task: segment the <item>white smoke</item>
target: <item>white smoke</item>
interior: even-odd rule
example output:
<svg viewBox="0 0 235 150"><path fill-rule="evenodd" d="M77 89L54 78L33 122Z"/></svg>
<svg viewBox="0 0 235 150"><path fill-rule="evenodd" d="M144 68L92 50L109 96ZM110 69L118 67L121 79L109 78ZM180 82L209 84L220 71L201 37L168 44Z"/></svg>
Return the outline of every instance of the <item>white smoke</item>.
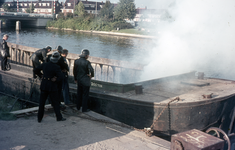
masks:
<svg viewBox="0 0 235 150"><path fill-rule="evenodd" d="M215 76L230 79L235 79L235 41L235 0L223 0L225 1L217 0L181 0L176 2L168 10L173 19L161 22L162 25L158 25L158 32L160 32L157 42L156 47L152 48L149 64L145 68L141 80L153 79L187 72L195 70L204 72L209 76Z"/></svg>

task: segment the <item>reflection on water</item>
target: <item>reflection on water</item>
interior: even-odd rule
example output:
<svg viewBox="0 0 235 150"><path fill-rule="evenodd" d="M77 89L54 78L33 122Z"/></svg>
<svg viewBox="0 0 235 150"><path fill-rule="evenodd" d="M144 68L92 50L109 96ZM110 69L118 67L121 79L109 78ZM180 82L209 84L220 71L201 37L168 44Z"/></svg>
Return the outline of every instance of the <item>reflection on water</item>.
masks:
<svg viewBox="0 0 235 150"><path fill-rule="evenodd" d="M154 42L150 39L133 38L127 37L116 36L88 33L69 31L52 30L40 29L23 29L20 31L16 31L13 29L1 29L1 36L7 33L10 37L8 41L14 43L31 47L42 48L48 45L52 46L54 49L57 45L61 45L64 48L68 49L72 53L80 54L81 50L85 48L89 49L91 51L91 55L97 57L107 58L121 60L130 60L134 62L139 62L142 58L143 54L146 54L147 49L154 46Z"/></svg>

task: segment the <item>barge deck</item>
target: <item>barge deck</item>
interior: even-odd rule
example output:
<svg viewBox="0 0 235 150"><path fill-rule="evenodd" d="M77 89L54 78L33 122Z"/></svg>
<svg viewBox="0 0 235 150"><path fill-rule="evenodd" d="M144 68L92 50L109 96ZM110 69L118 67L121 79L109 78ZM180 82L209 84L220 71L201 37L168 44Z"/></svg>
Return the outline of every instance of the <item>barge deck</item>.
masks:
<svg viewBox="0 0 235 150"><path fill-rule="evenodd" d="M131 90L124 92L115 92L101 88L110 83L99 81L100 86L95 86L91 87L90 96L90 108L94 111L101 114L116 120L140 129L147 127L153 126L154 132L155 135L168 136L177 133L193 129L206 130L208 127L218 125L226 132L229 130L230 116L234 107L235 101L235 83L232 81L212 78L198 79L195 76L195 72L185 74L136 83L132 85L139 84L143 85L143 94L136 94L135 90ZM0 91L10 94L16 95L22 98L28 98L31 91L33 83L31 71L31 67L27 67L30 71L26 71L19 69L20 65L12 65L12 70L8 71L0 71ZM34 94L31 100L37 102L39 99L39 81L37 81L36 86L33 87ZM76 98L76 85L70 82L70 91L71 101L75 102ZM179 101L175 101L169 104L174 98L179 97ZM211 98L203 98L206 96L211 96Z"/></svg>

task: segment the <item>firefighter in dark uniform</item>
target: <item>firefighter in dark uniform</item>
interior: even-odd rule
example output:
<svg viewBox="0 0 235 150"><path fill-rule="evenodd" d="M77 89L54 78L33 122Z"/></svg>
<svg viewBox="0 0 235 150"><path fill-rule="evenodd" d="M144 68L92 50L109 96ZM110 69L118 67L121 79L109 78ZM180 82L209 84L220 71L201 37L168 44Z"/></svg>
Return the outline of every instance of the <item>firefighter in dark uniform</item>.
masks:
<svg viewBox="0 0 235 150"><path fill-rule="evenodd" d="M67 63L65 62L63 57L60 57L59 61L58 59L57 65L59 65L63 73L64 72L69 72L69 68ZM63 99L62 89L63 81L59 82L58 83L58 92L60 101L64 100ZM61 47L60 45L54 50L57 50L59 52L60 56L61 56L61 55L63 51L62 45ZM61 104L60 106L62 110L66 109L66 108L65 106ZM51 55L48 55L47 61L48 60L49 62Z"/></svg>
<svg viewBox="0 0 235 150"><path fill-rule="evenodd" d="M82 108L82 112L86 112L89 111L88 107L89 89L90 91L91 82L91 78L94 77L94 70L89 61L87 60L89 56L89 50L86 49L82 50L82 54L78 56L81 58L75 60L74 65L73 71L75 83L77 83L77 108L79 111L81 106Z"/></svg>
<svg viewBox="0 0 235 150"><path fill-rule="evenodd" d="M39 66L40 65L42 64L38 61L40 60L44 63L47 62L47 53L51 51L52 48L49 46L45 47L47 48L40 49L33 53L31 57L30 58L32 61L33 65L33 69ZM36 78L36 76L33 72L33 78Z"/></svg>
<svg viewBox="0 0 235 150"><path fill-rule="evenodd" d="M51 100L54 111L55 112L57 121L63 121L67 119L63 118L60 112L60 104L58 92L58 88L57 84L63 80L63 75L59 66L56 64L60 58L61 57L59 53L58 52L54 52L51 57L49 62L43 64L36 68L33 69L34 73L40 77L42 81L41 80L40 90L41 90L39 107L38 114L38 122L41 122L42 119L44 114L44 106L46 101L48 97L49 96ZM43 71L43 74L40 72Z"/></svg>
<svg viewBox="0 0 235 150"><path fill-rule="evenodd" d="M9 52L9 48L6 41L7 40L9 36L6 34L3 36L3 39L1 45L1 50L0 48L1 54L1 70L6 71L7 70L6 65L7 67L7 57L10 57Z"/></svg>
<svg viewBox="0 0 235 150"><path fill-rule="evenodd" d="M66 70L62 70L63 74L64 74L64 78L62 82L62 92L64 100L65 105L69 105L70 103L69 87L68 78L68 71ZM68 54L68 50L67 49L63 49L62 54L61 52L61 56L64 58L64 62L67 64L68 64L66 58Z"/></svg>

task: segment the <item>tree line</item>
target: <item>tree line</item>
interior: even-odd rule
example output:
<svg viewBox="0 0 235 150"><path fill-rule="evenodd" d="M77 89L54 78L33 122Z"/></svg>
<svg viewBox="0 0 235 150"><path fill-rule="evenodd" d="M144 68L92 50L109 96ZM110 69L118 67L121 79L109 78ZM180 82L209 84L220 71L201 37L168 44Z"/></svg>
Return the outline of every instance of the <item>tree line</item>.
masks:
<svg viewBox="0 0 235 150"><path fill-rule="evenodd" d="M70 13L60 13L57 18L57 19L53 21L49 21L47 25L48 27L65 28L70 28L76 30L92 30L105 31L109 31L114 30L118 28L120 29L124 29L133 28L133 26L125 21L125 19L129 19L130 20L135 18L136 12L134 0L120 0L117 6L115 8L114 5L108 0L107 0L105 4L101 9L99 14L90 14L85 11L85 7L81 1L76 5L74 10L74 14Z"/></svg>
<svg viewBox="0 0 235 150"><path fill-rule="evenodd" d="M90 14L85 11L85 8L81 0L75 7L74 10L74 14L66 12L67 13L59 13L57 19L56 19L52 21L48 21L47 27L66 28L70 28L76 30L98 30L107 31L114 30L118 28L120 29L124 29L133 28L133 26L125 21L125 19L131 20L135 18L136 14L136 10L134 0L119 0L118 4L115 8L115 5L113 4L108 0L107 0L105 4L101 9L99 14ZM34 7L31 1L31 4L26 10L27 13L33 13L34 11ZM5 3L3 5L2 3L2 8L6 11L11 11L10 7ZM53 7L52 9L52 13L54 13Z"/></svg>

